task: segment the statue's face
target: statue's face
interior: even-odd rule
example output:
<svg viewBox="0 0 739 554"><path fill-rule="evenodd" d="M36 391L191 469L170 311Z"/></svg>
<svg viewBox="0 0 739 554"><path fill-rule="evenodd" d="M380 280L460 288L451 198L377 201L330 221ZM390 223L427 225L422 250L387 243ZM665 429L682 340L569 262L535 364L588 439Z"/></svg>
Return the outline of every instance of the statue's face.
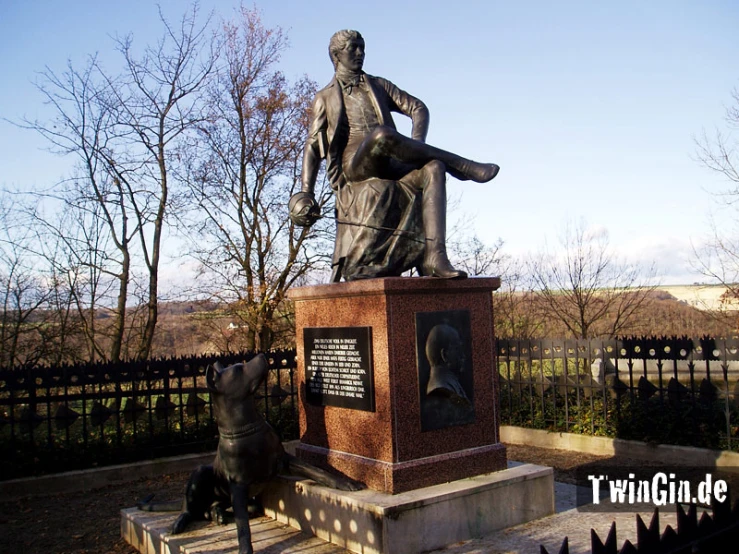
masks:
<svg viewBox="0 0 739 554"><path fill-rule="evenodd" d="M363 39L359 39L351 38L345 43L343 48L338 53L338 63L346 69L356 72L362 70L365 54L365 44Z"/></svg>

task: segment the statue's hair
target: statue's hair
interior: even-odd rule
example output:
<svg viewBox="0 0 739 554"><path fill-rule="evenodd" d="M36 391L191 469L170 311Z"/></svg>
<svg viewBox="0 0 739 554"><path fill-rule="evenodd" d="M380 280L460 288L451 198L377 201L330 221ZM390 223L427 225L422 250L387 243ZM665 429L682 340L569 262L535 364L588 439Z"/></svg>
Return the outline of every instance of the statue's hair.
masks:
<svg viewBox="0 0 739 554"><path fill-rule="evenodd" d="M457 330L453 327L447 324L438 324L432 328L428 336L425 347L426 356L432 367L440 365L444 363L442 352L448 349L453 345L461 342L460 336Z"/></svg>
<svg viewBox="0 0 739 554"><path fill-rule="evenodd" d="M362 35L357 31L353 30L340 30L331 37L329 45L329 54L335 70L338 64L338 52L342 50L347 42L352 39L363 39Z"/></svg>

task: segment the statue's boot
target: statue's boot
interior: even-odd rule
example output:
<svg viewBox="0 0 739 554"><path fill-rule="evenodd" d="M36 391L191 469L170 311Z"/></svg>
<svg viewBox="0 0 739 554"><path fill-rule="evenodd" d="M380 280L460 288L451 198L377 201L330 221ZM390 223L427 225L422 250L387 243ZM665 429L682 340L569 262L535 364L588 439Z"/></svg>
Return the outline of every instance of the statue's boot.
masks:
<svg viewBox="0 0 739 554"><path fill-rule="evenodd" d="M401 134L396 130L386 126L377 126L360 145L355 153L354 160L363 160L372 159L379 155L396 159L402 163L409 163L421 167L433 160L437 160L443 163L450 174L456 178L463 181L470 180L481 183L490 181L498 174L500 166L490 163L482 163L467 159L454 153L438 148L421 141L412 139ZM349 169L352 173L357 170L356 180L363 180L374 174L366 168ZM345 172L350 168L344 168Z"/></svg>
<svg viewBox="0 0 739 554"><path fill-rule="evenodd" d="M471 160L445 150L440 149L423 143L416 143L418 149L425 152L430 158L440 160L446 167L447 172L454 177L463 181L471 180L480 183L484 183L493 179L498 173L500 168L497 164L489 163L482 163Z"/></svg>
<svg viewBox="0 0 739 554"><path fill-rule="evenodd" d="M423 275L449 279L462 279L467 277L466 272L454 268L448 258L446 248L446 202L444 186L434 190L428 190L432 187L427 187L423 194L422 211L423 226L426 243L424 257L421 269Z"/></svg>
<svg viewBox="0 0 739 554"><path fill-rule="evenodd" d="M409 148L404 152L408 153L412 151L422 153L430 159L436 159L442 162L446 167L447 172L454 177L463 181L471 180L480 183L484 183L493 179L498 173L500 168L497 164L489 163L482 163L471 160L445 150L419 142L415 142L413 148Z"/></svg>
<svg viewBox="0 0 739 554"><path fill-rule="evenodd" d="M458 160L451 160L446 162L447 170L452 176L462 181L471 180L480 183L484 183L493 179L498 173L500 168L498 165L490 163L481 163L466 159L460 157Z"/></svg>
<svg viewBox="0 0 739 554"><path fill-rule="evenodd" d="M447 257L446 251L442 250L428 253L429 246L427 243L427 253L424 257L422 271L424 276L429 276L447 279L463 279L467 277L467 273L462 270L455 269L451 264Z"/></svg>

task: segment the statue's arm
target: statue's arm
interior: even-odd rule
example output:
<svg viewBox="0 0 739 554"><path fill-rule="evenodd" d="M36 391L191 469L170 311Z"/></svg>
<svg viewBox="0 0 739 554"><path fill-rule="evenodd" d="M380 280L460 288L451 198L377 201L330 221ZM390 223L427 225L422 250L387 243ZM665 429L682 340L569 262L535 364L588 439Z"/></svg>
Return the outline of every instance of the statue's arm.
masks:
<svg viewBox="0 0 739 554"><path fill-rule="evenodd" d="M325 104L320 96L317 96L311 108L312 119L309 128L308 138L304 150L301 177L302 191L313 194L321 160L326 157L326 152L328 148L327 141L327 117Z"/></svg>
<svg viewBox="0 0 739 554"><path fill-rule="evenodd" d="M421 100L400 89L392 83L385 79L377 78L394 104L390 110L402 113L412 119L412 138L424 143L428 132L430 115L427 107Z"/></svg>

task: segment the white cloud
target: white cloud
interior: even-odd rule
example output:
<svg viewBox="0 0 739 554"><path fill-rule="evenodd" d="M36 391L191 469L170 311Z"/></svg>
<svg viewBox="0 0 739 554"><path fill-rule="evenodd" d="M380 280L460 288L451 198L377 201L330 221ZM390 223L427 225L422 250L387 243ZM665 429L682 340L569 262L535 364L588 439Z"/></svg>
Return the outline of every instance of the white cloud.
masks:
<svg viewBox="0 0 739 554"><path fill-rule="evenodd" d="M639 264L646 270L653 265L656 269L658 281L663 284L691 284L695 282L703 282L707 280L691 266L691 262L695 257L693 246L689 240L672 236L656 235L651 235L628 241L614 246L614 251L621 257L631 262Z"/></svg>

